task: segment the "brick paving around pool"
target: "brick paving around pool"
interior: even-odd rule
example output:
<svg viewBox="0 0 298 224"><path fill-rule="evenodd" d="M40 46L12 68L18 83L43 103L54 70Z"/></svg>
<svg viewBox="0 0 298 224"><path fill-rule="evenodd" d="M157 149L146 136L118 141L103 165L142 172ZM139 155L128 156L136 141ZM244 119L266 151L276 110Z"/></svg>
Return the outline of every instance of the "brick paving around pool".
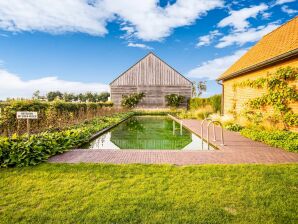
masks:
<svg viewBox="0 0 298 224"><path fill-rule="evenodd" d="M242 136L238 133L224 130L225 147L220 145L220 141L212 142L219 150L201 151L161 150L100 150L78 149L72 150L59 155L54 156L49 159L49 162L54 163L99 163L122 164L140 163L141 164L171 164L182 165L205 164L246 164L250 163L255 164L261 164L298 163L298 153L288 152L277 148L271 147L265 144L251 140ZM183 125L188 129L200 136L201 136L200 125L200 121L196 120L183 120ZM215 130L218 136L220 136L220 128L216 126ZM206 124L203 130L203 135L206 139Z"/></svg>

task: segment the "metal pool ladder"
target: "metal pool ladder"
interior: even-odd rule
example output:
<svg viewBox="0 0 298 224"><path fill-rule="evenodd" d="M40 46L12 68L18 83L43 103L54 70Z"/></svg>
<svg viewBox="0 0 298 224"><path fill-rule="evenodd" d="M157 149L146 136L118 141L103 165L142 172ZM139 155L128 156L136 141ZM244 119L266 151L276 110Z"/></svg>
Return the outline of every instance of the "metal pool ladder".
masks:
<svg viewBox="0 0 298 224"><path fill-rule="evenodd" d="M207 128L207 147L208 151L210 148L209 133L209 129L212 123L213 125L213 141L214 141L218 140L216 139L215 124L219 124L221 128L221 145L224 146L224 142L223 127L222 123L219 121L213 120L210 118L205 118L201 123L201 133L202 143L201 148L203 151L203 142L204 144L203 135L203 123L204 125L205 121L209 121Z"/></svg>

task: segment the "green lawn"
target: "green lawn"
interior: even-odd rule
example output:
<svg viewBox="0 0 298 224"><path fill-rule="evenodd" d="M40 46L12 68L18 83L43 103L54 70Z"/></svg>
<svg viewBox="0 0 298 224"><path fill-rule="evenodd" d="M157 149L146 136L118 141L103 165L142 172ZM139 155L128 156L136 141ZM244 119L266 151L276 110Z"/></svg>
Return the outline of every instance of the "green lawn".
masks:
<svg viewBox="0 0 298 224"><path fill-rule="evenodd" d="M166 165L101 165L81 164L77 165L55 164L42 164L36 167L0 169L0 223L139 223L288 223L298 223L298 165L210 165L182 167Z"/></svg>

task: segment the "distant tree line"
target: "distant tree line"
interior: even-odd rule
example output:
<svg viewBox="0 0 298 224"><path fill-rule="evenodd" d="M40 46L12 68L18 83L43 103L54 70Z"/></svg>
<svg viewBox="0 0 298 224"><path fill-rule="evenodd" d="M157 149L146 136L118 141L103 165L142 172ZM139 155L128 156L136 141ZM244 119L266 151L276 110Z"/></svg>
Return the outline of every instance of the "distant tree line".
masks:
<svg viewBox="0 0 298 224"><path fill-rule="evenodd" d="M56 99L63 100L66 102L104 102L108 101L110 94L109 92L96 93L90 92L76 94L72 93L63 93L59 91L53 91L49 92L44 96L40 95L40 91L38 90L33 93L33 99L38 99L42 100L53 101Z"/></svg>

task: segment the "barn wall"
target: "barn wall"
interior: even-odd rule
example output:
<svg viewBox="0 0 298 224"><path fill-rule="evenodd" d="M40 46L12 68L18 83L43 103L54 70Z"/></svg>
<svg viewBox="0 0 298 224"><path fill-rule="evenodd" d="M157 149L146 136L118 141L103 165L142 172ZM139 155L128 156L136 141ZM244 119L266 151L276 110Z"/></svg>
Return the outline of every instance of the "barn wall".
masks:
<svg viewBox="0 0 298 224"><path fill-rule="evenodd" d="M187 105L187 101L191 96L192 90L191 86L115 86L111 86L111 98L113 102L116 107L119 107L121 104L122 95L125 95L137 92L143 92L145 93L145 97L142 102L138 105L139 107L150 108L161 108L166 107L166 105L165 96L173 93L185 96L186 99L182 106L186 107Z"/></svg>

